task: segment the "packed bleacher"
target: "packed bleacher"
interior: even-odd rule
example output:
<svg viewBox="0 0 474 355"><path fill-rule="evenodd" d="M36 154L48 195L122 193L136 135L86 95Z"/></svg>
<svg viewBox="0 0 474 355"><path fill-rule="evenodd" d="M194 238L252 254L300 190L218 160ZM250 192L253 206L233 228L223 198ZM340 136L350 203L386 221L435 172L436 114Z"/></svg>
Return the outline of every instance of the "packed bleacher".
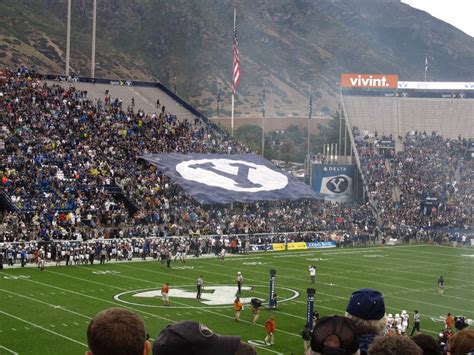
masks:
<svg viewBox="0 0 474 355"><path fill-rule="evenodd" d="M180 187L137 156L149 152L245 153L249 150L225 134L198 119L180 121L169 112L147 114L132 107L124 107L121 100L104 93L104 99L89 99L86 91L77 91L73 85L67 90L58 85L48 85L28 71L8 72L7 80L2 83L0 101L5 148L1 157L2 195L15 207L15 211L3 214L3 223L9 227L15 240L75 239L79 233L85 239L92 237L119 237L119 230L132 237L217 234L322 231L352 231L354 223L365 223L372 229L374 221L368 208L354 210L344 206L316 201L289 202L285 201L264 202L252 205L214 206L204 208L191 200Z"/></svg>
<svg viewBox="0 0 474 355"><path fill-rule="evenodd" d="M467 140L459 139L444 139L434 132L430 133L410 132L403 139L403 150L398 152L381 149L377 142L387 137L378 137L374 134L354 128L353 132L364 174L367 182L369 195L377 206L380 227L388 234L397 236L421 232L435 228L472 228L473 185L472 181L473 161L466 159Z"/></svg>
<svg viewBox="0 0 474 355"><path fill-rule="evenodd" d="M105 92L103 98L89 98L87 91L76 90L73 81L68 89L58 85L48 85L37 76L25 70L8 73L0 88L1 131L4 145L0 167L2 197L14 210L2 212L2 235L9 241L85 240L119 238L140 238L143 244L148 237L195 236L211 235L210 244L224 236L239 235L239 246L244 238L255 244L287 240L300 241L336 240L340 245L377 239L383 235L398 238L407 236L431 240L449 235L419 228L427 227L463 227L472 225L472 161L464 161L462 157L465 141L445 140L436 135L410 134L405 137L405 149L387 159L377 148L374 138L355 129L354 135L371 199L375 204L376 216L370 204L351 206L315 200L290 201L271 201L245 204L201 206L190 198L177 184L138 156L147 153L207 153L244 154L250 151L226 134L199 119L181 121L171 113L160 107L155 114L147 114L132 107L123 107L123 101ZM426 207L426 197L436 198L436 206Z"/></svg>

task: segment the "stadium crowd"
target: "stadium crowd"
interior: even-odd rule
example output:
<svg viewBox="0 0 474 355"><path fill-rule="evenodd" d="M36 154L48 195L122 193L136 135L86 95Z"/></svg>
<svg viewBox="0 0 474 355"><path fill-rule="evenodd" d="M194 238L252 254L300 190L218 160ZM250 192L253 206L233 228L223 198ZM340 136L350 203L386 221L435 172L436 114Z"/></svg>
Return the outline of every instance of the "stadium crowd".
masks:
<svg viewBox="0 0 474 355"><path fill-rule="evenodd" d="M449 234L430 231L423 227L463 227L472 225L472 161L462 161L463 145L461 141L444 140L436 135L410 134L405 137L405 150L391 156L388 164L373 138L354 130L354 135L371 198L375 203L378 216L373 213L372 204L352 207L347 205L315 200L262 202L246 204L199 206L176 184L151 165L138 157L143 154L164 152L235 153L245 154L249 151L226 134L199 119L181 121L163 108L159 114L147 114L131 106L124 108L121 98L112 98L107 90L102 98L89 99L87 91L76 90L72 84L67 90L57 84L49 85L38 76L23 69L16 72L6 71L6 79L1 82L0 111L2 118L1 134L3 150L0 164L1 198L14 209L1 214L1 233L8 241L49 240L78 240L124 238L142 238L142 244L149 237L188 236L214 236L208 240L220 240L224 235L245 234L239 241L239 247L246 240L258 244L286 241L319 241L334 239L342 246L378 239L382 236L413 238L441 242ZM436 198L436 206L426 207L427 197ZM205 238L193 244L209 243ZM272 234L266 238L258 233Z"/></svg>
<svg viewBox="0 0 474 355"><path fill-rule="evenodd" d="M410 132L403 139L403 150L398 151L381 149L378 143L385 139L391 140L392 137L379 137L354 128L353 132L370 197L377 207L381 231L388 236L426 239L431 237L436 238L450 237L448 233L441 232L450 228L468 229L472 227L474 188L472 181L474 169L473 160L466 160L467 142L463 140L444 139L434 132L430 135L418 132ZM439 229L440 233L429 232L434 229Z"/></svg>
<svg viewBox="0 0 474 355"><path fill-rule="evenodd" d="M72 265L150 257L161 261L163 267L179 254L183 263L188 253L195 256L227 250L231 252L248 252L251 245L291 241L319 241L336 240L341 247L385 236L436 240L446 237L448 233L431 231L431 227L463 228L472 226L473 190L472 179L473 163L463 159L465 144L460 140L445 140L437 135L414 132L404 136L404 150L387 156L377 146L377 138L353 130L370 197L379 215L373 215L371 204L353 207L324 201L305 200L296 202L278 201L203 207L194 202L181 188L155 168L137 157L148 152L210 153L245 154L249 150L202 120L180 120L164 109L159 114L147 114L132 107L123 108L123 101L106 93L103 99L88 99L88 92L47 84L31 72L21 70L17 72L6 72L7 76L0 86L0 103L2 152L0 167L2 199L14 210L1 212L2 234L7 240L0 251L0 266L33 263L48 259ZM403 340L392 346L383 342L394 342L388 334L403 335L403 316L387 319L382 294L373 290L359 290L350 297L346 317L332 318L315 324L315 328L340 324L352 334L348 342L335 347L348 353L384 354L387 348L396 346L417 349ZM310 335L308 353L320 353L332 344L319 336L324 329ZM452 341L443 338L445 347Z"/></svg>
<svg viewBox="0 0 474 355"><path fill-rule="evenodd" d="M352 209L343 205L314 201L289 202L279 201L223 206L201 207L189 198L182 189L137 156L149 152L247 153L247 149L201 120L183 121L165 111L158 114L145 114L140 110L135 113L133 107L123 108L122 101L106 92L104 98L91 100L85 91L78 91L72 86L67 90L58 85L48 85L39 78L27 72L8 73L7 78L2 84L0 101L4 147L0 168L2 179L2 196L16 208L12 213L3 213L2 220L16 240L75 239L79 233L84 238L109 237L120 228L122 235L139 236L200 235L211 234L292 232L317 231L343 231L351 233L357 223L365 225L373 229L375 221L369 208Z"/></svg>

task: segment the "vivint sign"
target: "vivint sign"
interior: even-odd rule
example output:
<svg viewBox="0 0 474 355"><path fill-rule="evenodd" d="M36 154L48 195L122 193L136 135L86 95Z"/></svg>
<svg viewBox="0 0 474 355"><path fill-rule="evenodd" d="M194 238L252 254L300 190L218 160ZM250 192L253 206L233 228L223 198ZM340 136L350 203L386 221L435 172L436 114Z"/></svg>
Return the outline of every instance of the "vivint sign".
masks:
<svg viewBox="0 0 474 355"><path fill-rule="evenodd" d="M341 87L346 88L379 88L384 89L391 88L396 89L398 86L398 75L386 74L341 74Z"/></svg>

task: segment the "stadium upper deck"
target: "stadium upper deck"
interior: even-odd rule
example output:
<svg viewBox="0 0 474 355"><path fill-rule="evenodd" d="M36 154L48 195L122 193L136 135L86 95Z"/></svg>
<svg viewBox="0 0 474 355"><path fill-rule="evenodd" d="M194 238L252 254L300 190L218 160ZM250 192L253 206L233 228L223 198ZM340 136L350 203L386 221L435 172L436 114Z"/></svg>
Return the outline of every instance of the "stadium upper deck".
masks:
<svg viewBox="0 0 474 355"><path fill-rule="evenodd" d="M403 136L406 132L413 131L426 132L430 133L434 131L447 138L472 138L474 134L474 84L466 82L406 82L398 81L398 77L393 75L369 75L343 74L341 78L341 100L351 126L356 126L361 130L366 130L373 133L392 135L396 137Z"/></svg>

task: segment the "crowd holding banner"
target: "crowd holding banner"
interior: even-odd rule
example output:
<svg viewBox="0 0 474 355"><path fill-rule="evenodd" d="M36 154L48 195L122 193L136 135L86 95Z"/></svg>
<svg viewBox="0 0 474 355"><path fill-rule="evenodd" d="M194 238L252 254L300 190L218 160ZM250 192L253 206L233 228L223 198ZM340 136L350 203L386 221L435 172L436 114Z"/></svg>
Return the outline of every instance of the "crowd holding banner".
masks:
<svg viewBox="0 0 474 355"><path fill-rule="evenodd" d="M368 204L356 206L313 199L263 201L243 203L201 205L167 175L139 157L152 153L249 155L249 150L199 118L181 121L163 108L157 108L157 114L148 114L123 105L123 100L105 92L103 98L90 99L86 91L75 90L73 82L68 90L56 85L48 85L39 77L23 69L16 72L6 71L5 79L0 82L0 113L2 117L1 194L3 204L11 207L1 213L0 238L7 241L96 240L183 236L231 235L240 234L247 235L251 245L274 250L283 248L277 243L284 243L284 250L303 248L303 244L335 241L338 245L363 243L380 239L383 234L396 238L405 237L436 241L454 237L447 232L439 233L431 227L465 228L472 225L472 179L472 162L461 160L463 141L444 140L436 135L412 134L405 138L405 151L393 156L392 170L387 170L384 159L371 139L367 139L362 133L355 136L371 198L377 202L377 216ZM422 208L421 196L428 193L444 202L429 211ZM393 188L396 184L401 189L400 200L393 203ZM299 237L289 241L281 233L296 233ZM268 237L259 237L258 233L267 233Z"/></svg>

